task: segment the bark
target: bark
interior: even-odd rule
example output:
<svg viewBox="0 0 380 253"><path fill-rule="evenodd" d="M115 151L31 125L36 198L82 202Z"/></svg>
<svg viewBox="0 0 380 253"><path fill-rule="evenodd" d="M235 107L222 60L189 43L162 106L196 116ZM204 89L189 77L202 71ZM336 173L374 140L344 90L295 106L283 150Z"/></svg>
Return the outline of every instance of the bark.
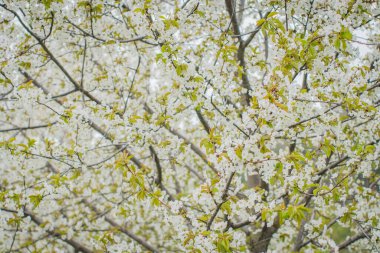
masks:
<svg viewBox="0 0 380 253"><path fill-rule="evenodd" d="M268 227L266 222L260 234L256 237L249 238L249 249L251 253L256 253L267 252L271 239L274 233L276 233L279 227L278 223L277 219L275 223L272 227Z"/></svg>

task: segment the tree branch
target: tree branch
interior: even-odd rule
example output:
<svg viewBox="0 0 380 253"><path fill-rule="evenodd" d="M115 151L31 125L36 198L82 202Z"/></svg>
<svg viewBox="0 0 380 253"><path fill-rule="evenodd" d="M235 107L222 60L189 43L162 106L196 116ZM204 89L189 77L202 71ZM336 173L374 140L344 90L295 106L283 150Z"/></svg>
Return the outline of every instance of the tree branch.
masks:
<svg viewBox="0 0 380 253"><path fill-rule="evenodd" d="M67 19L65 19L66 21L77 29L81 32L86 36L94 39L101 42L105 43L105 42L113 40L118 42L119 43L128 43L133 42L140 41L147 44L152 45L156 45L158 44L151 43L144 40L147 36L146 35L140 36L134 38L128 39L112 39L108 40L94 35L87 32L74 23Z"/></svg>
<svg viewBox="0 0 380 253"><path fill-rule="evenodd" d="M361 232L356 235L349 238L338 246L339 250L340 251L346 248L357 241L362 239L365 238L366 238L366 233L367 233L371 230L369 229L364 230L366 231Z"/></svg>
<svg viewBox="0 0 380 253"><path fill-rule="evenodd" d="M300 241L295 245L294 250L296 252L300 250L302 248L306 246L321 235L322 235L323 231L322 229L322 231L318 233L319 234L302 243L302 241ZM340 215L339 217L337 217L331 221L329 223L326 228L327 229L328 229L334 225L341 217Z"/></svg>
<svg viewBox="0 0 380 253"><path fill-rule="evenodd" d="M75 81L74 79L63 66L53 54L47 47L43 40L36 34L26 25L18 14L14 11L9 9L5 6L2 6L2 7L16 16L16 17L27 32L33 37L34 37L43 49L49 56L51 59L63 73L75 87L76 89L80 91L87 97L91 100L98 104L101 104L101 101L96 98L87 91L82 88L80 84Z"/></svg>
<svg viewBox="0 0 380 253"><path fill-rule="evenodd" d="M83 202L89 207L99 216L103 216L105 217L105 221L115 228L116 228L129 237L133 240L137 242L145 248L153 252L159 252L158 250L146 242L146 240L142 239L133 233L129 231L115 221L109 217L92 204L91 202L86 199L83 199ZM53 164L48 163L47 166L49 166L54 173L58 173L58 171L51 165ZM77 193L71 191L76 197Z"/></svg>
<svg viewBox="0 0 380 253"><path fill-rule="evenodd" d="M260 30L262 26L262 24L258 26L250 33L250 34L248 38L244 41L243 46L243 48L245 48L249 45L256 35ZM271 12L270 11L266 13L263 18L265 18L266 19Z"/></svg>
<svg viewBox="0 0 380 253"><path fill-rule="evenodd" d="M54 125L58 123L57 122L53 122L48 124L43 125L39 125L26 127L19 127L8 129L1 129L0 132L4 132L17 131L29 130L43 128L49 127Z"/></svg>
<svg viewBox="0 0 380 253"><path fill-rule="evenodd" d="M238 22L236 15L236 10L235 1L233 0L225 0L225 2L226 8L228 12L231 19L231 21L233 29L234 34L238 36L241 35L240 30ZM241 40L240 36L239 39L240 40Z"/></svg>
<svg viewBox="0 0 380 253"><path fill-rule="evenodd" d="M228 195L228 190L231 184L233 177L235 174L235 172L232 172L229 177L225 188L222 195L222 200L217 206L213 214L210 219L207 223L206 228L207 226L207 230L210 230L211 226L219 211L221 207L226 201L226 199Z"/></svg>
<svg viewBox="0 0 380 253"><path fill-rule="evenodd" d="M155 181L156 184L161 188L162 188L162 169L159 158L158 157L156 152L153 147L150 144L149 149L151 152L153 158L155 162L157 169L157 177Z"/></svg>
<svg viewBox="0 0 380 253"><path fill-rule="evenodd" d="M56 237L65 242L71 246L77 251L81 251L85 253L90 253L94 252L92 250L73 239L63 238L61 234L54 229L50 230L48 230L47 233L54 237ZM34 214L26 208L25 207L24 212L25 215L30 217L32 221L38 225L39 226L44 223L43 220Z"/></svg>
<svg viewBox="0 0 380 253"><path fill-rule="evenodd" d="M183 140L186 144L190 145L190 147L196 155L197 154L216 174L218 174L218 172L217 170L212 163L208 160L206 155L194 144L187 138L181 134L176 130L165 125L163 126L172 134ZM154 112L148 105L147 103L144 104L144 108L149 114L153 114Z"/></svg>
<svg viewBox="0 0 380 253"><path fill-rule="evenodd" d="M197 116L204 128L207 133L210 134L210 127L208 123L202 114L200 109L196 109L195 111L196 111Z"/></svg>
<svg viewBox="0 0 380 253"><path fill-rule="evenodd" d="M90 127L91 127L97 132L100 134L106 139L112 142L113 142L113 137L90 119L86 119L86 120ZM27 79L28 80L32 80L34 85L42 90L45 95L49 95L49 91L36 80L31 77L26 71L20 69L20 71ZM132 153L127 150L127 154L128 152L132 156L131 160L138 168L142 168L144 166L143 165ZM56 98L53 98L54 101L60 105L64 107L63 102ZM116 149L117 147L119 149L123 147L120 145L116 145Z"/></svg>

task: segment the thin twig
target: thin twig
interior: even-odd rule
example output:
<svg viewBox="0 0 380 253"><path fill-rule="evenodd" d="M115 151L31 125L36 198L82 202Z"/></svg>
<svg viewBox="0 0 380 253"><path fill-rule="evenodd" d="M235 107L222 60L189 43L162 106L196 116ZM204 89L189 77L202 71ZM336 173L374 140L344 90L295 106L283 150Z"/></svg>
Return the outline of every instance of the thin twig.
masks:
<svg viewBox="0 0 380 253"><path fill-rule="evenodd" d="M48 124L43 125L39 125L26 127L21 127L8 129L4 129L0 130L0 132L4 132L17 131L29 130L43 128L49 127L54 125L58 123L57 122L53 122Z"/></svg>
<svg viewBox="0 0 380 253"><path fill-rule="evenodd" d="M229 177L225 188L222 195L222 200L217 206L213 214L210 219L207 223L206 228L207 226L207 230L210 230L211 226L219 211L221 207L226 201L226 199L228 195L228 191L232 181L233 177L235 174L235 172L232 172Z"/></svg>

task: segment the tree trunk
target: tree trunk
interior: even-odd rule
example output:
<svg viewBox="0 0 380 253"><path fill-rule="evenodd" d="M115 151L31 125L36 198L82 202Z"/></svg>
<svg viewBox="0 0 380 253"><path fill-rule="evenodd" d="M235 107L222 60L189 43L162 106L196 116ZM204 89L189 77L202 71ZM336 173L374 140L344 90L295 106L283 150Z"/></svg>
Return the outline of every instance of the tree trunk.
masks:
<svg viewBox="0 0 380 253"><path fill-rule="evenodd" d="M268 247L270 243L270 241L274 233L278 230L279 227L278 224L277 220L274 225L270 227L267 227L267 223L266 222L261 232L258 237L249 238L249 249L251 253L256 253L267 252Z"/></svg>

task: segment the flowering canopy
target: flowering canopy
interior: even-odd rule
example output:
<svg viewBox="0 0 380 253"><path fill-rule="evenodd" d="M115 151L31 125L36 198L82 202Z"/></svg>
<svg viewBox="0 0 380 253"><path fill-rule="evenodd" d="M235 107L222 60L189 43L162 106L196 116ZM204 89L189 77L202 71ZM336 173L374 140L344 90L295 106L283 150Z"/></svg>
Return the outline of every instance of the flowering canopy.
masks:
<svg viewBox="0 0 380 253"><path fill-rule="evenodd" d="M350 248L356 252L367 250L378 251L380 247L380 195L379 191L380 119L380 78L380 12L378 2L361 0L177 0L173 1L153 0L80 0L1 0L0 5L0 173L0 252L327 252Z"/></svg>

